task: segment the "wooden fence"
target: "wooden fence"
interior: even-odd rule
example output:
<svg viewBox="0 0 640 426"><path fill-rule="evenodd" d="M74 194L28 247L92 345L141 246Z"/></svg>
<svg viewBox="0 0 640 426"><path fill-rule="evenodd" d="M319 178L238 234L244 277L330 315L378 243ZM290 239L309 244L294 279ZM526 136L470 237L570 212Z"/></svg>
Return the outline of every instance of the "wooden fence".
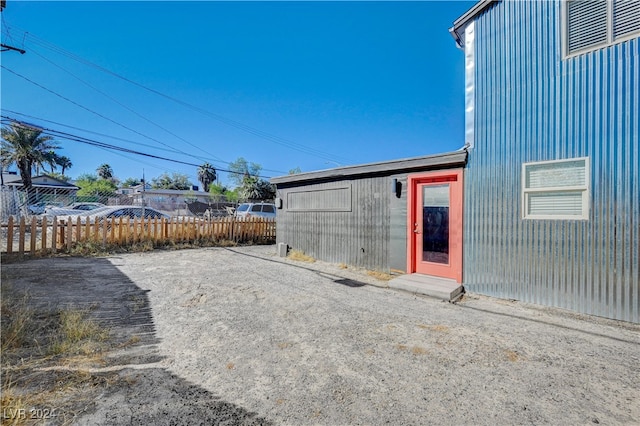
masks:
<svg viewBox="0 0 640 426"><path fill-rule="evenodd" d="M11 215L6 224L2 224L1 249L4 253L31 254L70 251L76 243L90 241L112 245L126 245L143 241L151 241L157 244L172 242L177 243L181 242L186 243L207 240L213 241L228 240L240 243L248 242L265 243L275 242L276 220L256 217L242 218L228 217L207 219L197 218L145 219L139 218L103 218L92 221L82 221L80 217L63 219L42 217L38 218L34 217L28 222L22 216L18 221Z"/></svg>

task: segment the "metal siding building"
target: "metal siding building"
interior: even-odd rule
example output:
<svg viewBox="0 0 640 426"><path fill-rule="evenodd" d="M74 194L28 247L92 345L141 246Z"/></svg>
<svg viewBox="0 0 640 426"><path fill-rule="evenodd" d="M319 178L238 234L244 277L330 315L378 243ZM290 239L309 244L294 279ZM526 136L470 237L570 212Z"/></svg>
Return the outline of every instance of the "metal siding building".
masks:
<svg viewBox="0 0 640 426"><path fill-rule="evenodd" d="M626 0L514 1L482 0L453 24L452 35L465 51L466 151L274 178L283 209L279 210L277 240L319 259L386 271L403 271L416 276L454 279L472 292L513 299L631 322L640 323L640 3ZM434 222L428 222L443 211L446 216L447 239L429 233ZM592 13L599 13L604 31L594 38ZM391 191L393 178L401 182L403 188L398 197ZM441 194L447 195L446 205L441 203Z"/></svg>
<svg viewBox="0 0 640 426"><path fill-rule="evenodd" d="M565 55L562 48L564 3L558 1L503 1L484 3L454 31L472 24L474 33L474 138L465 172L464 283L468 291L569 309L574 311L640 323L640 258L640 124L640 41L637 36L577 55ZM558 220L524 219L523 186L523 163L574 158L587 157L590 165L588 220Z"/></svg>

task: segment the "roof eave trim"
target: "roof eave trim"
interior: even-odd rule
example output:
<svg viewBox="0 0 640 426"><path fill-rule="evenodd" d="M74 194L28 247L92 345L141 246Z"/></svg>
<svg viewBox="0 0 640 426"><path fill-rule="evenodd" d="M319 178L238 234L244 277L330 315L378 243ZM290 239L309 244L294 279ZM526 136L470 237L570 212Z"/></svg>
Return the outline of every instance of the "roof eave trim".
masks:
<svg viewBox="0 0 640 426"><path fill-rule="evenodd" d="M465 13L454 22L453 27L449 31L460 48L464 48L464 41L462 36L464 32L466 25L481 13L492 4L500 0L481 0Z"/></svg>
<svg viewBox="0 0 640 426"><path fill-rule="evenodd" d="M295 183L307 181L348 178L370 174L394 174L419 169L440 168L458 166L465 166L467 158L467 152L464 150L430 156L418 157L352 166L342 167L337 168L271 178L270 182L277 185L282 184Z"/></svg>

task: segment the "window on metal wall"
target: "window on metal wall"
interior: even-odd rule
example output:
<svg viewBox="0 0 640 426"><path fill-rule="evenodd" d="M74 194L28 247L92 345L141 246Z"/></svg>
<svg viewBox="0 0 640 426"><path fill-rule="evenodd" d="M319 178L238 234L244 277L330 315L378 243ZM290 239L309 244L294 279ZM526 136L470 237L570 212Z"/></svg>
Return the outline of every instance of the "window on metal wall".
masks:
<svg viewBox="0 0 640 426"><path fill-rule="evenodd" d="M589 190L590 174L588 157L573 159L527 163L523 163L522 174L522 206L524 219L568 219L587 220L589 216Z"/></svg>
<svg viewBox="0 0 640 426"><path fill-rule="evenodd" d="M564 3L565 51L567 55L591 50L636 37L640 36L640 0L568 0Z"/></svg>

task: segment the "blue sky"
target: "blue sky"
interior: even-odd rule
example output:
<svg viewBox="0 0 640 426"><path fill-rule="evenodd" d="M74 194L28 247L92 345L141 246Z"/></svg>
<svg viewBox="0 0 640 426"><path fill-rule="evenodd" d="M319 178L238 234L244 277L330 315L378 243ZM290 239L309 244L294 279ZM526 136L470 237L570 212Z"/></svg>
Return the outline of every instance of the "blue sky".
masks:
<svg viewBox="0 0 640 426"><path fill-rule="evenodd" d="M9 0L2 14L2 42L28 51L1 53L1 114L70 134L196 165L207 161L222 170L239 156L262 165L264 177L279 176L296 167L309 171L453 151L464 145L464 57L447 30L475 1L426 2L38 2ZM68 174L74 178L83 173L93 173L100 164L109 163L118 178L159 176L163 172L187 174L197 185L195 166L117 152L58 138L62 153L74 162ZM221 182L227 182L227 173L220 173Z"/></svg>

